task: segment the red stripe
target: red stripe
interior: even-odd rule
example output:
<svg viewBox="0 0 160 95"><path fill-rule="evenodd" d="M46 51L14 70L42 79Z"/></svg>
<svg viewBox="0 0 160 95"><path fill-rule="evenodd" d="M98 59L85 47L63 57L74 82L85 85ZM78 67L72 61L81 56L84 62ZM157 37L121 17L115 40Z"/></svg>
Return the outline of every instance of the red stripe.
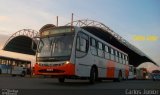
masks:
<svg viewBox="0 0 160 95"><path fill-rule="evenodd" d="M107 70L106 77L109 78L114 78L115 68L115 63L112 61L108 61L107 64Z"/></svg>

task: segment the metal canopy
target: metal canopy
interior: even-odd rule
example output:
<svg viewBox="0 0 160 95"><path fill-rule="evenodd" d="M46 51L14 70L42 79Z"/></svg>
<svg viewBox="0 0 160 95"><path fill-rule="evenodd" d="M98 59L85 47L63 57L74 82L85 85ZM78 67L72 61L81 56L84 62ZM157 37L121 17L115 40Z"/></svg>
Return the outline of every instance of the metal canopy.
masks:
<svg viewBox="0 0 160 95"><path fill-rule="evenodd" d="M73 21L73 23L68 23L67 26L71 26L71 25L80 27L97 36L101 38L105 41L106 41L112 45L127 53L129 56L129 63L132 65L137 66L144 62L151 62L156 65L157 65L156 63L140 50L121 37L121 36L116 33L107 26L99 22L92 20L76 20L78 21Z"/></svg>
<svg viewBox="0 0 160 95"><path fill-rule="evenodd" d="M24 54L35 55L35 51L33 49L32 51L32 43L34 47L33 48L36 48L37 46L35 42L33 41L33 37L37 35L38 32L35 31L31 29L25 29L21 30L15 33L9 38L4 47L3 50L14 52L22 53Z"/></svg>

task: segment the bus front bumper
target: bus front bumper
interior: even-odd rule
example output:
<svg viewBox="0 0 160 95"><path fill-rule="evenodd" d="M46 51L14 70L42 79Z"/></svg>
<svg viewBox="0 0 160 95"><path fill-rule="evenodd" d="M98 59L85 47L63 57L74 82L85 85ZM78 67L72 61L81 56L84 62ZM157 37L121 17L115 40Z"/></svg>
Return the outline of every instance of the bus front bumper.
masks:
<svg viewBox="0 0 160 95"><path fill-rule="evenodd" d="M74 76L75 74L75 65L71 63L67 64L66 64L59 66L41 66L37 64L36 64L34 68L35 68L34 74L37 75L44 75L59 76Z"/></svg>

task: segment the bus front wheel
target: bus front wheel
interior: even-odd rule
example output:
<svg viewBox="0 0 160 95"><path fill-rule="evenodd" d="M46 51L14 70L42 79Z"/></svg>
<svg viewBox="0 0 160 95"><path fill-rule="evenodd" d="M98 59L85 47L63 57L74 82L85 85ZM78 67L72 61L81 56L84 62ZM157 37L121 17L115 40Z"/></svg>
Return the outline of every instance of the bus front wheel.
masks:
<svg viewBox="0 0 160 95"><path fill-rule="evenodd" d="M90 76L89 81L91 84L94 84L98 77L98 73L96 67L92 67L90 72Z"/></svg>
<svg viewBox="0 0 160 95"><path fill-rule="evenodd" d="M58 78L59 83L64 83L65 79L66 78Z"/></svg>

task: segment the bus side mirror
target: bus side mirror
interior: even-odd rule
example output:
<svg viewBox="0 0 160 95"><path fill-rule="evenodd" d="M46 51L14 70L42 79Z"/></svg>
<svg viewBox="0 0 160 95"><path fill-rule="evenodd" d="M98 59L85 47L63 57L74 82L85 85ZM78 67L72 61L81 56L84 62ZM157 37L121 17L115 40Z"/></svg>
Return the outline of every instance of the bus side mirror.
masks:
<svg viewBox="0 0 160 95"><path fill-rule="evenodd" d="M34 37L32 40L31 49L35 52L36 52L38 45L39 41L39 37Z"/></svg>

